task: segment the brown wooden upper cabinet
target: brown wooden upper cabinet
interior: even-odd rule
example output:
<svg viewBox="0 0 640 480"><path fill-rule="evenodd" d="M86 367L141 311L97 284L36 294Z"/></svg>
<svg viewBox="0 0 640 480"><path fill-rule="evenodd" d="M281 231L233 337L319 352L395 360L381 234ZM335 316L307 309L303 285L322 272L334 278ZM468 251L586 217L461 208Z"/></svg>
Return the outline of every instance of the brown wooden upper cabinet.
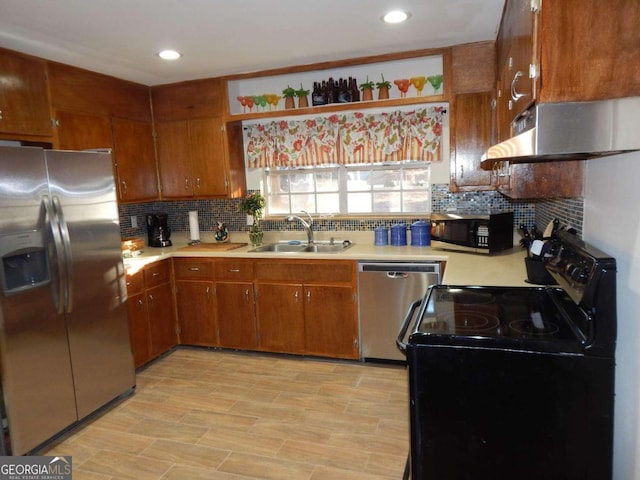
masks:
<svg viewBox="0 0 640 480"><path fill-rule="evenodd" d="M578 2L553 2L537 0L507 0L497 43L498 73L498 129L499 141L510 137L510 122L535 102L542 103L596 100L640 95L640 29L636 28L640 21L640 3L636 0L617 0L607 3L596 0L585 0Z"/></svg>
<svg viewBox="0 0 640 480"><path fill-rule="evenodd" d="M147 122L120 118L112 118L112 132L114 144L114 158L118 187L119 198L123 203L141 201L147 201L156 199L158 195L155 158L151 123Z"/></svg>
<svg viewBox="0 0 640 480"><path fill-rule="evenodd" d="M223 111L222 104L225 90L220 77L152 87L151 94L156 135L157 156L162 199L181 198L233 197L242 195L246 191L242 135L236 135L233 128L227 129L222 118Z"/></svg>
<svg viewBox="0 0 640 480"><path fill-rule="evenodd" d="M0 74L4 80L0 82L0 138L28 140L30 136L51 137L52 133L51 115L47 79L47 70L46 61L6 50L0 49Z"/></svg>
<svg viewBox="0 0 640 480"><path fill-rule="evenodd" d="M224 156L224 146L221 117L212 117L188 120L166 121L155 122L158 159L163 198L218 197L227 195L227 174L222 163Z"/></svg>

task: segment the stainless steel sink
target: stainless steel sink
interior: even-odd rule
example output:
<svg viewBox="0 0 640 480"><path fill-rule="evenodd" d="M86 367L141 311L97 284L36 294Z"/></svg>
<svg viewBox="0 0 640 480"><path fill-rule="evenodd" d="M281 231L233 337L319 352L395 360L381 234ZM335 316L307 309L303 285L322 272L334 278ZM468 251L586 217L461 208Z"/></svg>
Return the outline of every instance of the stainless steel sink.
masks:
<svg viewBox="0 0 640 480"><path fill-rule="evenodd" d="M298 244L282 243L273 243L259 246L249 251L258 253L262 252L283 253L340 253L353 246L353 243L347 241L338 243L320 242L310 244L302 243Z"/></svg>

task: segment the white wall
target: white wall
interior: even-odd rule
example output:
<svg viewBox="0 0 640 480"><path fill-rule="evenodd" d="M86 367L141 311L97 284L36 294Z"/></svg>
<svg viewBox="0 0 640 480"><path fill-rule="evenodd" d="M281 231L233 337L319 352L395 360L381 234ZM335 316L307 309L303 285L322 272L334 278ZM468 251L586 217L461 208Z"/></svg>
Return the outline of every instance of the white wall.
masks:
<svg viewBox="0 0 640 480"><path fill-rule="evenodd" d="M616 380L614 454L614 480L640 480L640 210L638 206L640 198L640 153L631 153L612 157L590 160L587 164L587 177L585 199L584 240L616 258L618 267L617 284L618 328L616 358Z"/></svg>

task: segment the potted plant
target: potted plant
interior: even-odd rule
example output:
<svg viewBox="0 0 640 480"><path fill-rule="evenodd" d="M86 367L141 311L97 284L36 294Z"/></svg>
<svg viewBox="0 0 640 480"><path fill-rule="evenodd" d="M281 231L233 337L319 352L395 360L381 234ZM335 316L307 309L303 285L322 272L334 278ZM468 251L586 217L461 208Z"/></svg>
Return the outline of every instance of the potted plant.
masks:
<svg viewBox="0 0 640 480"><path fill-rule="evenodd" d="M303 87L302 82L300 85L300 89L296 90L295 91L295 95L298 99L298 108L304 108L308 107L308 97L307 97L310 92L309 90L305 90Z"/></svg>
<svg viewBox="0 0 640 480"><path fill-rule="evenodd" d="M360 85L360 89L362 92L362 101L369 101L373 99L373 97L372 92L375 84L373 81L369 81L368 76L367 75L366 81Z"/></svg>
<svg viewBox="0 0 640 480"><path fill-rule="evenodd" d="M387 99L389 98L389 90L391 87L391 82L384 79L384 75L382 73L381 76L382 80L381 81L376 83L376 87L378 90L378 100Z"/></svg>
<svg viewBox="0 0 640 480"><path fill-rule="evenodd" d="M282 91L283 96L285 100L285 109L290 109L295 108L294 97L296 93L295 89L289 86L287 88Z"/></svg>
<svg viewBox="0 0 640 480"><path fill-rule="evenodd" d="M242 200L239 205L239 209L246 214L252 216L253 222L249 231L249 237L251 245L261 245L264 233L260 227L259 222L262 217L262 212L266 204L265 199L259 191L247 194Z"/></svg>

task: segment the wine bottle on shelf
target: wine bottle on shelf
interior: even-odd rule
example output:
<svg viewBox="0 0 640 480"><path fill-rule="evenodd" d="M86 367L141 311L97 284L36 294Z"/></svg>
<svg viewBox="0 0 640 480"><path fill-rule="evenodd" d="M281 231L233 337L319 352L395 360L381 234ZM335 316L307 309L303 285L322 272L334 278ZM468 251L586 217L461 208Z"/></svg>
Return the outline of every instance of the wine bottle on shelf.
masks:
<svg viewBox="0 0 640 480"><path fill-rule="evenodd" d="M351 95L349 90L348 89L347 81L341 78L339 80L339 85L338 102L341 103L347 103L351 101L350 99Z"/></svg>
<svg viewBox="0 0 640 480"><path fill-rule="evenodd" d="M312 106L325 105L326 103L326 98L323 89L322 85L318 82L314 82L314 88L312 94Z"/></svg>
<svg viewBox="0 0 640 480"><path fill-rule="evenodd" d="M359 102L360 100L360 92L357 85L357 80L354 78L350 77L349 82L349 88L351 95L351 101L354 102Z"/></svg>
<svg viewBox="0 0 640 480"><path fill-rule="evenodd" d="M326 89L326 100L327 104L330 104L335 103L334 100L333 90L334 88L334 82L332 77L330 77L327 82Z"/></svg>

